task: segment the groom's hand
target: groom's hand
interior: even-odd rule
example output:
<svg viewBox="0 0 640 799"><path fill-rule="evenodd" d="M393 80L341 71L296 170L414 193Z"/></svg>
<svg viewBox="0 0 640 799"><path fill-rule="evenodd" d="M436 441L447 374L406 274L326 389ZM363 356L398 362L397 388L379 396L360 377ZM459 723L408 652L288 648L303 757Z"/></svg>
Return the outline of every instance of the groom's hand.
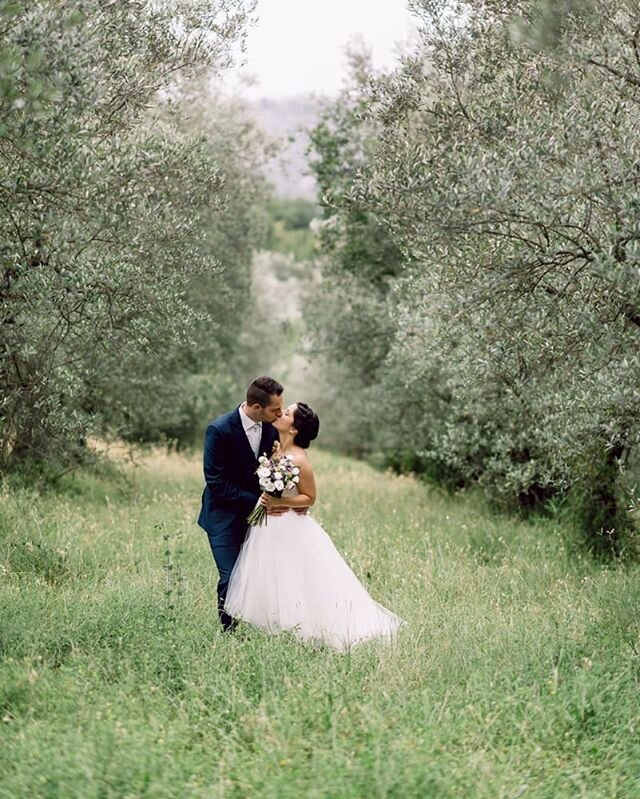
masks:
<svg viewBox="0 0 640 799"><path fill-rule="evenodd" d="M267 515L279 516L285 514L288 510L292 510L298 515L306 515L308 511L308 508L290 508L286 506L273 506L268 508Z"/></svg>
<svg viewBox="0 0 640 799"><path fill-rule="evenodd" d="M290 509L286 506L282 505L277 505L277 499L263 492L259 501L267 510L267 515L278 516L282 515Z"/></svg>
<svg viewBox="0 0 640 799"><path fill-rule="evenodd" d="M277 504L277 498L263 492L259 501L267 510L267 515L279 516L284 514L289 510L294 510L295 513L299 515L306 515L308 511L308 507L300 508L291 508L287 506Z"/></svg>
<svg viewBox="0 0 640 799"><path fill-rule="evenodd" d="M290 509L286 506L269 506L267 509L267 515L272 516L278 516L282 515Z"/></svg>

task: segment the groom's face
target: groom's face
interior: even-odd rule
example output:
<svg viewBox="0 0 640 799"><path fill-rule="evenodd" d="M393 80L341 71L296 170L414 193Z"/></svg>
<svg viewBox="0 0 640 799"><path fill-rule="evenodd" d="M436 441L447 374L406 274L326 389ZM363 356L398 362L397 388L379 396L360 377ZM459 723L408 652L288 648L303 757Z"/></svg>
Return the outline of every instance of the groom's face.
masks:
<svg viewBox="0 0 640 799"><path fill-rule="evenodd" d="M270 398L270 402L268 406L261 408L262 421L267 422L273 422L282 416L283 410L282 412L283 396L281 395L272 395Z"/></svg>

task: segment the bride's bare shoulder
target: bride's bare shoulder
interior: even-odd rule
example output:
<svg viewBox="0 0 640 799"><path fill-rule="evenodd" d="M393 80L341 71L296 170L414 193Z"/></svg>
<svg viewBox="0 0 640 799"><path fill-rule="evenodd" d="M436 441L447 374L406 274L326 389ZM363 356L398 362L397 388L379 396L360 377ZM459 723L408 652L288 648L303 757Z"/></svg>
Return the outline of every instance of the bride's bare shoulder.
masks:
<svg viewBox="0 0 640 799"><path fill-rule="evenodd" d="M300 447L296 447L294 451L294 459L297 465L300 466L305 465L310 467L311 463L308 457L306 450Z"/></svg>

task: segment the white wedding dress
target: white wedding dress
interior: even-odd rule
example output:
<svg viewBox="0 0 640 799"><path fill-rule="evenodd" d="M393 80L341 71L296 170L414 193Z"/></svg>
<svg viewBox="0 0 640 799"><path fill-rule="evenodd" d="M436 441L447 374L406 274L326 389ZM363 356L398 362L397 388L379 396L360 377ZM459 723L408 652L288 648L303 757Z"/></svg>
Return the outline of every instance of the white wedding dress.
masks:
<svg viewBox="0 0 640 799"><path fill-rule="evenodd" d="M271 632L290 631L303 640L326 644L339 651L346 651L354 644L374 638L391 639L404 622L373 599L343 559L322 527L309 515L299 515L290 510L280 516L269 516L266 526L250 528L231 576L225 604L226 613Z"/></svg>

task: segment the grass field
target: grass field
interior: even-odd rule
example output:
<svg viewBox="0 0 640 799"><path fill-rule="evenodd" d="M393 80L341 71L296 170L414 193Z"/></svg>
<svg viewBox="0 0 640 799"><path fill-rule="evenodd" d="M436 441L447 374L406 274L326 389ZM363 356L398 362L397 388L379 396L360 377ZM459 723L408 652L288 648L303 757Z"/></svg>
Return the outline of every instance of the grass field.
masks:
<svg viewBox="0 0 640 799"><path fill-rule="evenodd" d="M320 497L313 512L374 596L409 622L395 645L366 644L346 656L308 647L287 636L269 637L244 626L234 637L220 635L215 612L216 572L205 535L195 524L201 487L199 459L156 453L124 468L125 477L69 476L56 494L4 489L0 497L0 797L122 798L305 797L597 797L640 797L640 569L630 566L615 568L592 563L554 522L495 518L473 496L448 497L408 477L389 477L357 462L313 451Z"/></svg>

